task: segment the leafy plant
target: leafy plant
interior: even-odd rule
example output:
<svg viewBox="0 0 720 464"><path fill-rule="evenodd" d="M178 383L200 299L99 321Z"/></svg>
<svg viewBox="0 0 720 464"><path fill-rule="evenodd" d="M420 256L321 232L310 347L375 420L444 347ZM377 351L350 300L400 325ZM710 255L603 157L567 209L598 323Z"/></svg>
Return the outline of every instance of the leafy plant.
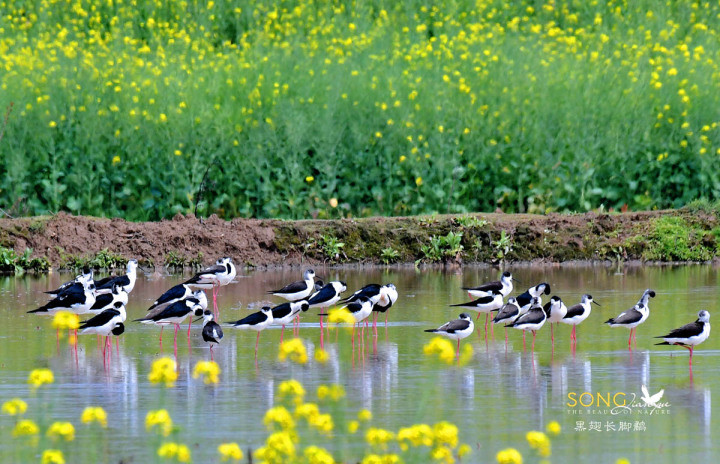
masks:
<svg viewBox="0 0 720 464"><path fill-rule="evenodd" d="M344 246L344 242L340 242L335 236L327 234L329 235L320 235L320 243L322 251L328 259L339 259L341 251Z"/></svg>
<svg viewBox="0 0 720 464"><path fill-rule="evenodd" d="M382 249L380 258L383 263L388 264L395 262L399 257L399 252L391 247L386 248Z"/></svg>
<svg viewBox="0 0 720 464"><path fill-rule="evenodd" d="M421 246L421 251L423 254L425 260L432 262L436 262L446 258L459 258L462 253L464 248L461 243L463 234L450 231L446 236L432 236L430 240L430 244Z"/></svg>
<svg viewBox="0 0 720 464"><path fill-rule="evenodd" d="M482 219L475 216L467 215L468 214L455 218L455 222L461 227L467 229L477 228L481 228L487 225L489 221Z"/></svg>
<svg viewBox="0 0 720 464"><path fill-rule="evenodd" d="M21 274L27 271L44 272L49 269L49 262L46 257L39 257L33 258L31 257L33 250L29 248L25 249L22 255L17 255L13 249L0 247L0 273L10 273Z"/></svg>
<svg viewBox="0 0 720 464"><path fill-rule="evenodd" d="M492 244L496 251L496 255L498 259L503 260L507 257L508 253L512 250L512 241L511 237L506 234L505 230L502 230L500 236L497 241L492 241Z"/></svg>
<svg viewBox="0 0 720 464"><path fill-rule="evenodd" d="M177 252L173 251L169 251L166 255L164 260L166 267L177 270L183 270L187 260L185 256Z"/></svg>

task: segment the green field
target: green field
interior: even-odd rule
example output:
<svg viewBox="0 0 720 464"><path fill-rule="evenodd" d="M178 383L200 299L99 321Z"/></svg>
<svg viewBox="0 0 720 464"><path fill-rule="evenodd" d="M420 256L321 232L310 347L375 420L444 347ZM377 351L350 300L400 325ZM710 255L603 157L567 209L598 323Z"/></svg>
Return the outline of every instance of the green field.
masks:
<svg viewBox="0 0 720 464"><path fill-rule="evenodd" d="M0 7L0 110L8 108L0 148L0 206L11 214L42 214L59 211L141 220L156 219L193 211L205 171L211 165L198 213L241 216L294 218L387 215L503 210L507 212L582 211L599 207L639 209L677 207L697 198L720 199L720 91L720 17L718 2L664 1L440 1L435 3L370 0L361 2L265 1L247 2L8 0Z"/></svg>

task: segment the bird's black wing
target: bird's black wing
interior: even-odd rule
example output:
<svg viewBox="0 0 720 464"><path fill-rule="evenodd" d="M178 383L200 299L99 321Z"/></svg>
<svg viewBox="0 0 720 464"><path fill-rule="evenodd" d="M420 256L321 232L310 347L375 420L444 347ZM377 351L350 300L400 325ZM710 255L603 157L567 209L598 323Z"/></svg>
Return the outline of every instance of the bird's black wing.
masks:
<svg viewBox="0 0 720 464"><path fill-rule="evenodd" d="M448 333L454 333L457 331L466 330L470 325L470 321L463 319L458 319L449 322L440 327L437 331L444 331Z"/></svg>
<svg viewBox="0 0 720 464"><path fill-rule="evenodd" d="M524 324L534 324L541 323L539 322L547 317L544 313L544 310L541 309L540 311L530 311L518 317L512 325L513 327Z"/></svg>
<svg viewBox="0 0 720 464"><path fill-rule="evenodd" d="M157 299L149 309L150 310L159 305L167 303L171 301L179 299L183 297L186 293L186 288L184 284L178 284L165 292Z"/></svg>
<svg viewBox="0 0 720 464"><path fill-rule="evenodd" d="M498 281L493 281L481 285L476 287L462 287L463 290L470 291L484 291L482 292L499 291L503 288L502 282Z"/></svg>
<svg viewBox="0 0 720 464"><path fill-rule="evenodd" d="M521 308L531 303L532 299L532 297L529 292L526 291L520 295L516 298L517 305Z"/></svg>
<svg viewBox="0 0 720 464"><path fill-rule="evenodd" d="M90 319L81 323L79 329L83 329L91 327L99 327L104 325L108 323L113 318L120 315L120 312L114 309L107 309L96 315Z"/></svg>
<svg viewBox="0 0 720 464"><path fill-rule="evenodd" d="M102 294L96 296L96 301L90 309L93 310L98 310L110 304L114 300L114 295L106 293Z"/></svg>
<svg viewBox="0 0 720 464"><path fill-rule="evenodd" d="M291 303L287 302L276 306L272 310L273 318L278 318L276 319L284 318L292 312Z"/></svg>
<svg viewBox="0 0 720 464"><path fill-rule="evenodd" d="M226 269L224 265L214 265L199 272L194 276L184 283L189 284L197 283L206 279L209 277L212 277L218 274L225 273Z"/></svg>
<svg viewBox="0 0 720 464"><path fill-rule="evenodd" d="M567 312L563 319L567 319L582 315L584 312L584 308L581 304L577 304L572 306L567 309Z"/></svg>
<svg viewBox="0 0 720 464"><path fill-rule="evenodd" d="M268 317L262 312L257 312L235 322L229 323L234 326L247 325L256 325L265 321Z"/></svg>
<svg viewBox="0 0 720 464"><path fill-rule="evenodd" d="M267 293L273 294L278 293L287 294L291 294L301 292L307 290L307 285L305 281L297 281L287 285L281 289L273 291Z"/></svg>
<svg viewBox="0 0 720 464"><path fill-rule="evenodd" d="M606 323L615 324L631 324L640 321L642 318L642 313L633 308L620 314L618 317L609 319Z"/></svg>
<svg viewBox="0 0 720 464"><path fill-rule="evenodd" d="M331 284L327 284L316 294L307 302L311 305L314 304L322 303L330 300L336 296L336 292L334 286Z"/></svg>
<svg viewBox="0 0 720 464"><path fill-rule="evenodd" d="M103 289L105 290L114 288L112 286L116 284L121 287L126 286L130 284L130 279L126 274L121 276L117 276L113 278L110 278L110 280L101 284L96 284L96 289L99 290Z"/></svg>
<svg viewBox="0 0 720 464"><path fill-rule="evenodd" d="M495 298L493 295L487 295L470 302L459 304L450 305L450 306L457 307L475 307L480 304L488 304L492 302Z"/></svg>
<svg viewBox="0 0 720 464"><path fill-rule="evenodd" d="M668 334L664 336L656 337L654 338L688 338L699 335L703 331L704 325L700 320L684 325L681 327L673 330Z"/></svg>
<svg viewBox="0 0 720 464"><path fill-rule="evenodd" d="M361 297L370 298L375 296L380 293L381 285L377 284L368 284L360 289L344 300L347 303L359 300Z"/></svg>

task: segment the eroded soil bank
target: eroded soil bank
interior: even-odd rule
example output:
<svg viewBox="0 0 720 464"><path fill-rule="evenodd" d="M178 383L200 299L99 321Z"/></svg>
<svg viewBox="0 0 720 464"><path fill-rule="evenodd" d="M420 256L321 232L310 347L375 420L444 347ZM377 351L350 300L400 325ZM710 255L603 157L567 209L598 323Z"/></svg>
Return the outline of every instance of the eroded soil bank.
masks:
<svg viewBox="0 0 720 464"><path fill-rule="evenodd" d="M0 219L0 247L12 249L18 254L31 247L33 256L46 257L53 268L70 268L104 250L121 261L134 257L149 265L204 265L212 263L218 256L231 256L240 265L265 266L312 264L417 262L495 263L500 260L556 262L588 260L708 261L717 258L720 239L720 223L714 211L682 210L604 214L592 213L572 215L551 214L546 216L534 215L480 214L476 215L293 221L238 219L226 221L213 217L202 221L192 216L180 216L161 222L135 223L123 220L73 216L63 213L52 216L15 219Z"/></svg>

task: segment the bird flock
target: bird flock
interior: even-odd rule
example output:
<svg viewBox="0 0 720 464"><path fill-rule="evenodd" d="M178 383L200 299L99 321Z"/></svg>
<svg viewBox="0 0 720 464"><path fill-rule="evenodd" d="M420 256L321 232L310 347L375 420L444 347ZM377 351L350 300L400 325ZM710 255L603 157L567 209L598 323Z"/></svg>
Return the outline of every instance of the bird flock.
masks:
<svg viewBox="0 0 720 464"><path fill-rule="evenodd" d="M323 318L330 307L339 306L352 317L354 342L356 324L364 323L363 332L372 313L372 329L376 336L378 314L385 313L386 326L388 311L398 300L398 291L394 284L368 284L344 299L342 295L348 289L344 281L321 282L312 269L303 272L303 279L267 293L286 301L275 306L263 306L260 310L225 326L238 329L256 331L255 356L256 361L260 332L273 325L281 327L281 344L283 339L285 327L292 324L294 334L298 334L300 316L313 308L319 310L321 349L323 345ZM555 339L554 328L560 323L571 325L571 348L574 353L577 344L576 327L590 316L593 304L599 305L590 294L583 295L580 302L569 307L556 294L543 306L542 297L551 293L550 283L542 282L514 297L510 296L516 281L510 272L504 271L499 280L472 287L463 287L474 300L449 306L477 311L477 319L485 313L485 338L494 333L494 326L500 324L505 328L505 342L508 342L507 327L522 330L525 350L525 334L529 331L533 336L532 349L533 353L536 334L546 323L550 324L553 349ZM126 274L95 280L90 270L57 288L47 292L53 299L28 313L53 314L63 311L91 317L79 324L80 333L104 336L103 357L110 344L110 335L119 336L125 332L127 298L135 286L138 263L135 259L128 261ZM167 290L149 307L146 315L134 322L161 326L160 345L164 326L175 325L174 348L177 353L177 333L181 324L189 317L188 340L194 317L202 321L202 339L210 345L211 360L213 356L213 346L223 338L222 326L217 322L219 315L217 300L220 288L234 281L237 272L231 258L224 257L217 260L215 265L202 270L186 281ZM678 345L689 350L691 367L694 347L708 339L710 331L709 312L702 309L695 321L656 338L664 339L657 345ZM628 344L629 350L636 342L636 328L649 317L649 300L657 294L648 288L633 307L606 321L610 327L625 327L630 329ZM457 356L460 351L460 341L475 332L474 322L467 313L461 313L457 319L425 332L436 333L457 341ZM205 290L212 290L213 310L209 310Z"/></svg>

